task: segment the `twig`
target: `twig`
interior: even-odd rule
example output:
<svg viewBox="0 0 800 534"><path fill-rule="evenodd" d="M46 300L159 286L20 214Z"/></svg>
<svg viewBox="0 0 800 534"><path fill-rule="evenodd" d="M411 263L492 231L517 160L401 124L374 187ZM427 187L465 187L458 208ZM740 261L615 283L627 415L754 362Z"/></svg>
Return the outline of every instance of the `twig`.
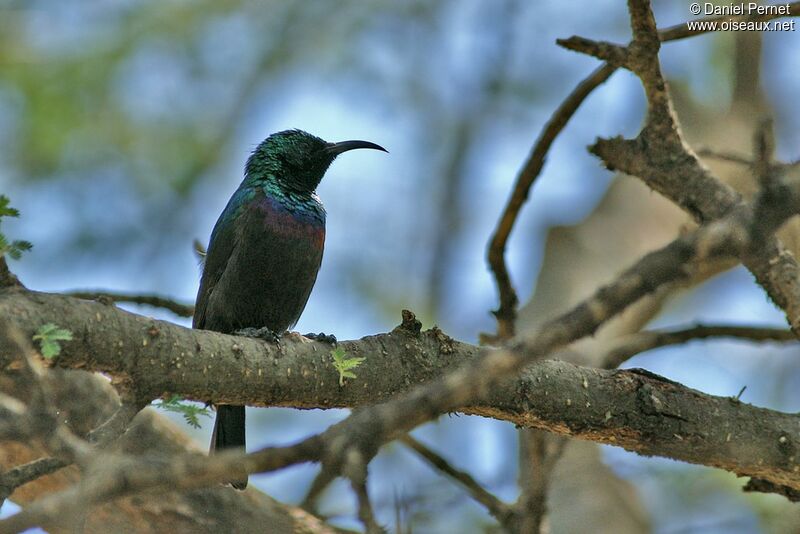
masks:
<svg viewBox="0 0 800 534"><path fill-rule="evenodd" d="M696 150L698 156L711 158L735 164L746 166L752 169L756 167L758 162L741 155L729 152L719 152L706 147ZM800 165L800 161L788 162L773 161L772 166L773 172L782 173Z"/></svg>
<svg viewBox="0 0 800 534"><path fill-rule="evenodd" d="M65 467L72 465L73 461L62 458L44 457L11 469L0 475L0 503L14 492L18 487L55 472ZM116 412L107 420L89 433L86 440L97 447L102 447L112 442L125 432L131 419L148 403L131 403L123 402Z"/></svg>
<svg viewBox="0 0 800 534"><path fill-rule="evenodd" d="M129 424L136 415L150 403L140 400L128 399L123 397L119 408L104 422L87 434L87 442L101 446L107 445L121 436L127 429Z"/></svg>
<svg viewBox="0 0 800 534"><path fill-rule="evenodd" d="M510 506L488 491L469 474L454 467L444 458L408 434L405 434L398 439L418 454L432 466L460 484L470 494L473 499L483 505L491 515L497 519L501 524L506 525L513 517L513 511Z"/></svg>
<svg viewBox="0 0 800 534"><path fill-rule="evenodd" d="M37 459L22 465L17 466L6 471L0 475L0 505L19 487L35 480L43 476L51 474L68 465L68 461L61 459L48 457Z"/></svg>
<svg viewBox="0 0 800 534"><path fill-rule="evenodd" d="M358 515L365 527L367 534L385 534L386 530L377 523L375 516L369 497L366 484L366 476L362 476L355 480L351 479L351 486L357 498L358 506Z"/></svg>
<svg viewBox="0 0 800 534"><path fill-rule="evenodd" d="M603 368L611 369L617 367L635 355L654 349L688 342L694 340L713 338L730 338L756 342L794 342L798 340L793 332L785 329L718 325L698 325L689 328L667 331L644 331L620 338L616 343L601 360Z"/></svg>
<svg viewBox="0 0 800 534"><path fill-rule="evenodd" d="M568 438L561 436L557 436L534 429L528 429L520 433L520 479L521 493L514 507L516 518L515 532L528 533L536 533L545 532L545 521L547 513L547 499L552 473L566 446ZM521 471L524 465L525 472Z"/></svg>
<svg viewBox="0 0 800 534"><path fill-rule="evenodd" d="M593 71L589 76L579 83L555 111L542 130L533 147L532 151L517 178L511 195L508 200L492 236L488 250L488 262L494 275L500 298L499 308L493 312L498 322L497 340L501 341L513 337L515 330L516 309L518 298L510 278L505 258L505 253L508 239L518 217L521 208L528 198L531 188L541 172L546 156L553 142L589 94L597 87L603 83L615 72L616 68L607 64Z"/></svg>
<svg viewBox="0 0 800 534"><path fill-rule="evenodd" d="M301 508L311 513L315 513L316 502L319 497L330 484L334 480L338 477L338 474L328 469L322 468L313 481L306 495L300 505Z"/></svg>
<svg viewBox="0 0 800 534"><path fill-rule="evenodd" d="M729 162L750 167L753 165L753 161L744 156L732 153L715 151L709 148L701 148L697 150L697 154L702 157L707 157Z"/></svg>
<svg viewBox="0 0 800 534"><path fill-rule="evenodd" d="M604 61L609 64L615 67L627 66L629 59L628 47L604 41L598 41L585 38L578 36L574 36L564 39L557 39L556 43L560 46L567 49L589 55Z"/></svg>
<svg viewBox="0 0 800 534"><path fill-rule="evenodd" d="M63 293L66 295L85 300L93 300L106 301L110 303L117 302L124 302L151 306L166 309L181 317L192 317L195 308L191 305L181 303L169 298L151 294L139 294L104 291L72 291Z"/></svg>
<svg viewBox="0 0 800 534"><path fill-rule="evenodd" d="M756 130L753 141L755 158L754 165L755 173L759 183L764 191L768 191L774 188L777 168L774 164L775 141L774 137L773 124L771 119L764 119Z"/></svg>

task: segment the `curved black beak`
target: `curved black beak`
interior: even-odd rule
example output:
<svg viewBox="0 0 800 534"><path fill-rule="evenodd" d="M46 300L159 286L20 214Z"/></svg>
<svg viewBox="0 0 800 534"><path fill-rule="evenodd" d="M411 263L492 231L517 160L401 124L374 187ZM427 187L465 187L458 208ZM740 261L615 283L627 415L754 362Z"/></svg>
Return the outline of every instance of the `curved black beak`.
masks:
<svg viewBox="0 0 800 534"><path fill-rule="evenodd" d="M329 143L325 150L329 154L335 156L347 151L355 149L372 149L379 150L389 153L386 149L374 143L361 140L351 140L335 143Z"/></svg>

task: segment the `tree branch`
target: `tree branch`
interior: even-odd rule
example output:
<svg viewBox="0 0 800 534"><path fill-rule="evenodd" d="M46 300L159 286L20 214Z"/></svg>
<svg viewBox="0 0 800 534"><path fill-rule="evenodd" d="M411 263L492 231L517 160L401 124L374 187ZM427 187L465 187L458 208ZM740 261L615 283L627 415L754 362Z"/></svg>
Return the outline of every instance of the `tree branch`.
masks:
<svg viewBox="0 0 800 534"><path fill-rule="evenodd" d="M490 514L497 519L500 524L508 525L513 516L513 508L488 491L468 473L455 468L444 458L411 436L407 434L398 439L414 451L430 465L461 485L470 495L476 501L485 507Z"/></svg>
<svg viewBox="0 0 800 534"><path fill-rule="evenodd" d="M494 275L499 294L499 308L493 312L498 322L498 329L496 338L487 337L486 341L503 340L513 337L518 297L511 281L505 259L505 252L508 240L523 205L526 202L533 184L544 166L545 157L556 138L583 102L594 89L606 81L617 68L607 64L593 71L587 78L580 82L556 110L545 125L534 145L532 151L517 178L512 192L490 240L487 255L488 263Z"/></svg>
<svg viewBox="0 0 800 534"><path fill-rule="evenodd" d="M722 183L702 165L683 139L670 101L667 84L661 72L658 57L659 39L648 1L630 0L629 5L634 40L629 47L629 60L627 65L640 79L645 89L648 102L648 112L646 124L636 139L626 140L619 137L611 139L599 139L589 150L603 160L608 170L619 170L642 179L645 183L684 209L700 223L721 218L741 204L741 196L730 187ZM794 334L800 334L800 269L795 259L775 237L769 237L742 256L742 261L776 304L783 309Z"/></svg>
<svg viewBox="0 0 800 534"><path fill-rule="evenodd" d="M527 200L531 189L544 165L545 158L552 144L583 102L593 90L600 86L616 71L617 67L627 61L627 53L618 49L606 59L614 60L605 63L580 82L560 105L545 125L534 144L531 153L517 177L512 191L490 240L487 253L487 259L498 289L499 297L499 307L494 313L498 322L498 331L495 337L485 336L486 342L508 339L514 335L514 324L518 299L512 283L505 260L505 252L509 237L522 207ZM680 24L658 31L658 37L662 42L673 41L706 33L711 31L708 26L704 29L689 30L687 23ZM800 16L800 1L790 4L790 15L759 15L735 17L711 17L701 20L708 21L716 21L729 19L766 21L785 16ZM563 45L574 40L590 41L579 37L574 37L566 40L557 40L557 44ZM607 44L609 54L613 47L621 48L616 45Z"/></svg>
<svg viewBox="0 0 800 534"><path fill-rule="evenodd" d="M192 317L195 308L192 305L184 304L163 296L150 294L137 294L106 291L70 291L65 293L66 295L77 298L87 300L95 300L106 303L123 302L144 305L166 309L181 317Z"/></svg>
<svg viewBox="0 0 800 534"><path fill-rule="evenodd" d="M39 478L50 474L68 465L68 461L61 459L49 457L37 459L22 465L15 467L4 472L0 476L0 506L2 506L3 501L7 498L19 487Z"/></svg>
<svg viewBox="0 0 800 534"><path fill-rule="evenodd" d="M91 508L91 504L82 501L73 506L85 510L83 528L86 533L129 532L133 530L159 532L220 532L235 524L240 531L261 531L267 524L275 534L287 534L301 531L318 532L341 532L295 507L280 503L252 487L245 492L238 492L222 485L213 485L199 489L134 495ZM49 375L57 397L55 407L77 435L86 435L92 429L115 414L120 401L106 377L81 371L49 370ZM166 457L192 452L206 454L189 437L156 410L146 409L137 416L124 434L112 444L100 450L146 457L155 453ZM11 497L18 504L26 508L49 494L64 490L81 479L89 481L92 477L72 466L19 487ZM22 442L3 441L0 446L3 452L0 464L5 469L14 466L22 466L41 457L46 452L38 441L26 440ZM27 399L28 389L25 381L16 373L6 371L3 376L2 391L19 399ZM70 531L61 514L41 522L42 528L55 534ZM70 516L71 510L66 508L65 513Z"/></svg>
<svg viewBox="0 0 800 534"><path fill-rule="evenodd" d="M730 338L758 342L774 341L779 342L798 342L797 337L789 330L773 328L738 326L714 325L698 325L690 328L667 331L644 331L629 335L616 340L614 345L602 359L602 367L608 369L616 368L635 355L654 349L688 342L694 340L713 338Z"/></svg>
<svg viewBox="0 0 800 534"><path fill-rule="evenodd" d="M554 435L537 430L527 430L520 442L520 463L527 466L527 470L520 472L521 488L520 496L514 506L516 520L513 532L526 533L534 533L547 532L546 521L548 505L547 500L552 473L558 461L561 457L568 440L565 436Z"/></svg>

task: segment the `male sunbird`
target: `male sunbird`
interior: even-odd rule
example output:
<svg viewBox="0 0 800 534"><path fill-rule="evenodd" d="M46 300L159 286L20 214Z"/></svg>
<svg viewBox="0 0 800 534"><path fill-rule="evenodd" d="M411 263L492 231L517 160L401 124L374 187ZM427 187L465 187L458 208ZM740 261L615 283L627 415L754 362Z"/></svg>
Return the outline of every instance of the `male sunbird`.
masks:
<svg viewBox="0 0 800 534"><path fill-rule="evenodd" d="M266 329L276 339L297 322L306 304L316 279L323 255L326 213L315 191L331 163L342 152L363 148L387 151L377 144L358 140L330 143L303 131L289 130L273 134L257 146L247 161L243 181L232 196L213 229L206 255L193 318L193 327L231 334L252 332L256 329ZM218 405L210 451L245 446L245 406ZM235 488L244 489L248 483L246 479L231 482Z"/></svg>

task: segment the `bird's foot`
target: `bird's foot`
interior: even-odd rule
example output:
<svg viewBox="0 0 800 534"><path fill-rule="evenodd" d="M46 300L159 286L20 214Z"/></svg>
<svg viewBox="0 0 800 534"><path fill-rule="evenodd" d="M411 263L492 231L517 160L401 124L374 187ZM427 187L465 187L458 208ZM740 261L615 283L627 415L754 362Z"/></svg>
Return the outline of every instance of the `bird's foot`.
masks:
<svg viewBox="0 0 800 534"><path fill-rule="evenodd" d="M269 342L277 343L280 341L281 335L266 327L257 328L249 327L235 331L233 335L262 339Z"/></svg>
<svg viewBox="0 0 800 534"><path fill-rule="evenodd" d="M304 335L306 338L335 346L338 341L334 334L328 335L324 333L309 333Z"/></svg>

